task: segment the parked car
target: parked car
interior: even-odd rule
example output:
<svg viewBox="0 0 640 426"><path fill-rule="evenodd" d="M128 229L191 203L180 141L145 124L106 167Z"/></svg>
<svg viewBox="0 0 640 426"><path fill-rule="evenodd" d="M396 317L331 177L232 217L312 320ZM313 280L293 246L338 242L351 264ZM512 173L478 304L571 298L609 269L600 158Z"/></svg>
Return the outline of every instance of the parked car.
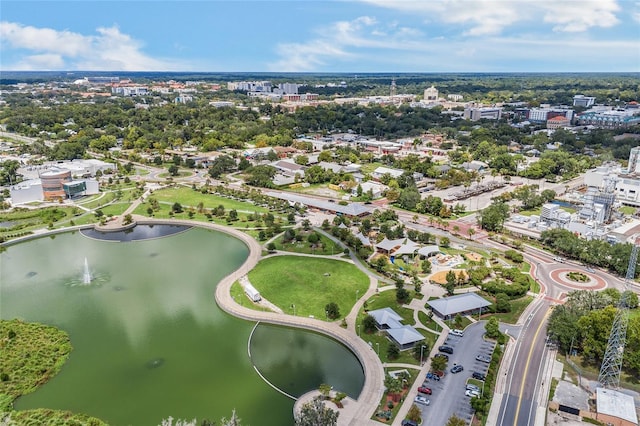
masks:
<svg viewBox="0 0 640 426"><path fill-rule="evenodd" d="M414 402L418 403L419 404L428 405L430 404L430 400L423 396L419 395L414 398Z"/></svg>
<svg viewBox="0 0 640 426"><path fill-rule="evenodd" d="M553 260L559 263L563 263L566 261L563 258L559 257L554 257Z"/></svg>
<svg viewBox="0 0 640 426"><path fill-rule="evenodd" d="M456 336L462 337L464 336L464 332L463 331L458 329L453 329L455 330L450 330L449 334Z"/></svg>
<svg viewBox="0 0 640 426"><path fill-rule="evenodd" d="M486 376L483 374L479 372L473 372L472 377L472 378L483 381L486 379Z"/></svg>
<svg viewBox="0 0 640 426"><path fill-rule="evenodd" d="M489 356L480 354L476 356L476 360L487 363L490 363L491 361L491 357Z"/></svg>
<svg viewBox="0 0 640 426"><path fill-rule="evenodd" d="M402 421L401 426L418 426L418 422L417 424L415 421L407 419L406 419Z"/></svg>
<svg viewBox="0 0 640 426"><path fill-rule="evenodd" d="M470 391L475 391L480 392L480 388L478 386L471 384L467 384L465 390Z"/></svg>
<svg viewBox="0 0 640 426"><path fill-rule="evenodd" d="M465 392L465 396L468 396L474 398L474 397L476 398L480 397L480 393L478 391L472 390L466 390Z"/></svg>
<svg viewBox="0 0 640 426"><path fill-rule="evenodd" d="M440 380L440 376L437 374L432 372L428 372L426 375L426 379L432 379L438 381Z"/></svg>
<svg viewBox="0 0 640 426"><path fill-rule="evenodd" d="M457 364L451 369L451 373L456 374L454 373L458 373L464 370L463 366L459 364Z"/></svg>
<svg viewBox="0 0 640 426"><path fill-rule="evenodd" d="M447 355L443 353L439 353L434 355L434 359L436 357L442 357L446 359L448 362L449 358L448 355Z"/></svg>
<svg viewBox="0 0 640 426"><path fill-rule="evenodd" d="M450 354L453 354L453 348L452 348L449 346L444 345L439 347L439 351L442 352Z"/></svg>
<svg viewBox="0 0 640 426"><path fill-rule="evenodd" d="M421 393L429 395L433 394L431 388L422 386L418 388L418 392Z"/></svg>

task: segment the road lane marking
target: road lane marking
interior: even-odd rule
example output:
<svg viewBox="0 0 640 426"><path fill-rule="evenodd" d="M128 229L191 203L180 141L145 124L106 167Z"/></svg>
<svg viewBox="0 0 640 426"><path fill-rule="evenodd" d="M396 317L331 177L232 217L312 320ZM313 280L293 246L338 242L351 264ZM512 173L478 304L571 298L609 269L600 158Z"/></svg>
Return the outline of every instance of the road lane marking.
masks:
<svg viewBox="0 0 640 426"><path fill-rule="evenodd" d="M534 335L527 358L525 368L521 385L518 398L518 402L514 419L514 425L518 424L519 415L521 407L524 388L525 383L528 372L533 351L536 342L539 334L543 327L546 323L547 318L552 310L548 308Z"/></svg>

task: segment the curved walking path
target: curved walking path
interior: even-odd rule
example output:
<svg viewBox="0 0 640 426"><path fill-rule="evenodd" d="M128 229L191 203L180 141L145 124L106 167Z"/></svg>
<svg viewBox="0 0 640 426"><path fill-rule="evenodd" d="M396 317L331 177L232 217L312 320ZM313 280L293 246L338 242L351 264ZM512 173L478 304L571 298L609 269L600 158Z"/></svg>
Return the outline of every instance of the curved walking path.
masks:
<svg viewBox="0 0 640 426"><path fill-rule="evenodd" d="M231 315L247 320L265 322L275 324L302 328L323 333L339 341L352 350L362 365L364 372L364 384L361 392L353 407L349 410L340 413L338 425L352 426L377 425L378 423L370 419L383 395L383 379L384 371L380 360L373 349L353 332L354 324L348 329L343 329L336 323L329 323L315 319L271 312L258 311L239 305L231 296L230 289L233 283L239 280L255 267L261 258L262 247L255 239L241 231L220 225L186 220L156 220L140 216L134 216L135 222L139 224L148 224L167 223L201 227L212 229L231 235L243 242L249 248L249 255L243 264L235 271L223 278L215 288L215 300L220 308ZM354 308L350 314L358 311ZM361 298L357 305L363 303ZM370 286L368 293L373 291Z"/></svg>

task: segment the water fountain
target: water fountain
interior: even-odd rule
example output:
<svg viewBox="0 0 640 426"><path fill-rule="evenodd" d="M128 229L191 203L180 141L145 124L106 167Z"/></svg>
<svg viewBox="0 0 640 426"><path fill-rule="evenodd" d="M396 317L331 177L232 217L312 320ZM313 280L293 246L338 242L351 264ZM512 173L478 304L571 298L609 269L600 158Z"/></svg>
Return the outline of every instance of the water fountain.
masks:
<svg viewBox="0 0 640 426"><path fill-rule="evenodd" d="M91 284L92 278L89 268L88 261L86 257L85 256L84 265L83 284L87 285L90 284Z"/></svg>

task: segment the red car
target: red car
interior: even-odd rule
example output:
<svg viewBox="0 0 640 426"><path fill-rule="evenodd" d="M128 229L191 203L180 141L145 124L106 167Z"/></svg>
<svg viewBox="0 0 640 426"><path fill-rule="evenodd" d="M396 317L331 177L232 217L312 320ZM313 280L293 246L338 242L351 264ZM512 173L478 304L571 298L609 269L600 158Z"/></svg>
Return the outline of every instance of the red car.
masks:
<svg viewBox="0 0 640 426"><path fill-rule="evenodd" d="M419 393L428 394L426 395L430 395L432 394L432 390L430 388L426 387L419 387L418 390Z"/></svg>

